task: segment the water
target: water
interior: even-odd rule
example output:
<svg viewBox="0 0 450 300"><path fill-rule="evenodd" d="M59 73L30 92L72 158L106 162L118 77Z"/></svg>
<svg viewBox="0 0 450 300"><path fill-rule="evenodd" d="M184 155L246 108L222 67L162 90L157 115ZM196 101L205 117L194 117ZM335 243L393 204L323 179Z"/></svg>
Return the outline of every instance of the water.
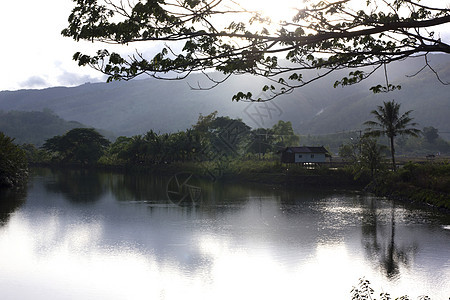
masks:
<svg viewBox="0 0 450 300"><path fill-rule="evenodd" d="M186 199L195 200L197 205L176 205L177 199L170 178L124 175L96 172L35 170L27 190L14 193L1 194L0 219L0 299L292 299L351 299L350 291L362 276L369 280L377 298L381 292L389 292L393 298L407 294L413 299L425 294L434 299L448 299L450 295L450 216L353 192L277 188L247 184L219 184L187 177L177 179L180 186L186 178L191 188L177 190L188 195L180 204L186 204Z"/></svg>

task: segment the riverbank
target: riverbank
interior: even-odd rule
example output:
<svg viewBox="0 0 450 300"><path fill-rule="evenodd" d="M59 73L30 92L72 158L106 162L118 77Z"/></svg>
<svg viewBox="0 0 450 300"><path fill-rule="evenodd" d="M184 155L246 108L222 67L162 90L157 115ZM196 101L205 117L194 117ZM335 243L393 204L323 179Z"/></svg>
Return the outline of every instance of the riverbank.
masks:
<svg viewBox="0 0 450 300"><path fill-rule="evenodd" d="M366 187L366 190L380 196L384 196L396 200L406 201L416 203L421 203L438 208L446 210L450 212L450 164L446 163L437 164L435 163L424 164L408 163L396 172L387 173L383 176L375 179Z"/></svg>

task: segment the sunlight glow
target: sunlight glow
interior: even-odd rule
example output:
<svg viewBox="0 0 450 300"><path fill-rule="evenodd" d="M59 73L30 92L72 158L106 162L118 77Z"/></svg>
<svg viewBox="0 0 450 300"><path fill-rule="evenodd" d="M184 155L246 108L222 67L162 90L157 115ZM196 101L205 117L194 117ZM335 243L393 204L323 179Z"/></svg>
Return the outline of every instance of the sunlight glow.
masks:
<svg viewBox="0 0 450 300"><path fill-rule="evenodd" d="M279 0L275 1L269 0L243 0L240 4L243 8L252 11L260 13L262 17L269 17L273 25L277 24L283 21L290 21L302 4L302 1L284 0Z"/></svg>

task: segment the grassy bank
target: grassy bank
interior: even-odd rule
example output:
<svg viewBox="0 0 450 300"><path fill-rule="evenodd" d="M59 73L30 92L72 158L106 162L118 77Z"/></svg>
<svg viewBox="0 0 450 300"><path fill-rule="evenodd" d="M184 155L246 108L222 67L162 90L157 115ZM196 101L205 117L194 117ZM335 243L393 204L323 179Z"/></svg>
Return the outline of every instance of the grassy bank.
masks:
<svg viewBox="0 0 450 300"><path fill-rule="evenodd" d="M387 173L379 177L366 188L377 195L386 196L393 199L397 199L415 202L423 203L440 208L450 210L450 163L429 163L425 164L409 163L394 173Z"/></svg>

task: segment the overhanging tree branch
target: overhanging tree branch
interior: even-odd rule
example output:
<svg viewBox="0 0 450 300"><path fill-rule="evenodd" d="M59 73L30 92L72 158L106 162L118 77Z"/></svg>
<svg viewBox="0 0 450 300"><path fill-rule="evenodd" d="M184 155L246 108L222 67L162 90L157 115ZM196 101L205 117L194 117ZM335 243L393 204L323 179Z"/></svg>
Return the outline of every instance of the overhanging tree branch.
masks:
<svg viewBox="0 0 450 300"><path fill-rule="evenodd" d="M327 1L309 1L309 7L298 8L296 15L289 21L281 22L277 29L266 27L267 19L259 14L250 12L231 0L154 0L140 1L135 4L106 0L102 6L97 0L74 0L76 4L69 18L69 25L61 33L76 40L85 40L121 44L170 42L151 58L145 58L142 54L126 56L103 50L92 56L78 53L73 57L81 65L89 65L108 75L110 80L128 80L145 73L156 78L168 78L177 73L172 79L184 78L193 72L220 71L227 78L233 74L251 74L265 77L276 85L269 90L276 96L289 92L343 68L359 68L372 66L373 70L353 71L337 85L355 84L369 77L374 71L388 63L417 55L427 55L431 53L450 53L450 45L436 36L434 32L440 26L450 23L450 11L444 2L441 8L426 6L418 0L369 0L363 5L357 0ZM238 93L232 98L237 101L261 101L269 99L253 99L252 93ZM300 72L313 69L324 70L313 78L305 79ZM237 20L226 26L224 17L230 15ZM212 81L212 87L223 82L207 76ZM373 91L390 90L388 82L385 87Z"/></svg>

